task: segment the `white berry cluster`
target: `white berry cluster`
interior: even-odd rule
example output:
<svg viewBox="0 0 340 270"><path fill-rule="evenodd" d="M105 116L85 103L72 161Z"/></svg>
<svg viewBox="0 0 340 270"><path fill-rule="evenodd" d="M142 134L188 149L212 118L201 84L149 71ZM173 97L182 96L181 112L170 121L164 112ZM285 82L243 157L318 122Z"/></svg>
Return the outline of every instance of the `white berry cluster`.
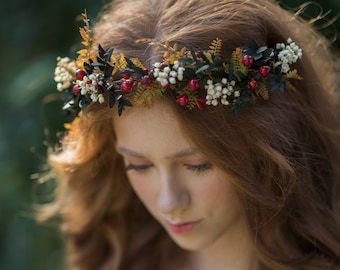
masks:
<svg viewBox="0 0 340 270"><path fill-rule="evenodd" d="M174 63L171 68L169 65L162 68L162 63L158 62L154 64L153 76L154 76L156 80L160 83L162 87L166 87L170 84L176 84L177 81L182 81L183 79L183 73L185 69L185 68L180 66L178 61L174 61Z"/></svg>
<svg viewBox="0 0 340 270"><path fill-rule="evenodd" d="M75 62L70 60L70 58L66 57L63 58L59 57L57 59L57 67L55 68L54 79L57 83L57 87L58 91L62 91L71 87L72 83L72 82L75 78L76 67Z"/></svg>
<svg viewBox="0 0 340 270"><path fill-rule="evenodd" d="M94 102L104 103L104 96L100 93L98 93L98 85L102 85L103 83L102 79L101 78L102 74L91 74L87 76L84 76L82 80L77 80L76 83L80 88L80 94L84 96L86 95L90 97L90 99Z"/></svg>
<svg viewBox="0 0 340 270"><path fill-rule="evenodd" d="M291 38L288 38L287 42L288 44L287 45L283 43L278 43L276 44L276 48L281 51L279 52L278 57L279 61L275 63L278 65L276 66L281 65L281 69L282 73L286 73L290 71L290 67L289 65L294 63L299 59L301 59L302 55L302 49L293 42Z"/></svg>
<svg viewBox="0 0 340 270"><path fill-rule="evenodd" d="M236 98L240 96L240 92L234 88L235 84L235 80L228 82L226 78L222 78L221 82L213 83L211 79L207 81L207 85L205 85L205 89L207 90L206 100L206 104L209 105L217 106L219 102L218 101L219 98L222 105L228 105L231 103L227 100L231 98Z"/></svg>

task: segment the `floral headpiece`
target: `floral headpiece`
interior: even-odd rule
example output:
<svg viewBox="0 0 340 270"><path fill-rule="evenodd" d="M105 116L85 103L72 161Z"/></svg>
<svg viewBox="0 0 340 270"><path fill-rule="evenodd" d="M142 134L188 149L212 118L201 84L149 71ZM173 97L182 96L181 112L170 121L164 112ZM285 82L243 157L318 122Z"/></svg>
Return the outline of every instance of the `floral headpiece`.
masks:
<svg viewBox="0 0 340 270"><path fill-rule="evenodd" d="M175 91L178 104L191 109L196 108L203 110L205 105L211 105L215 106L219 104L230 106L230 113L237 115L241 106L259 99L267 100L271 91L279 90L283 92L285 87L296 90L290 79L302 79L295 69L291 70L290 66L302 57L302 50L288 37L287 44L278 43L275 48L269 48L265 46L258 46L254 40L250 39L247 44L233 51L230 60L222 61L221 57L222 41L217 38L212 41L208 51L197 51L184 48L178 49L177 44L170 46L168 42L159 43L149 39L143 39L135 42L148 42L156 45L156 49L164 49L163 61L155 63L149 72L137 58L128 58L121 54L113 54L113 48L106 49L99 45L97 54L90 56L93 46L89 21L86 12L82 14L85 26L79 29L85 48L77 52L79 56L75 61L59 57L55 73L55 80L57 84L57 89L65 93L65 104L63 108L75 118L81 110L86 114L86 107L93 102L105 103L106 101L111 109L118 102L118 112L120 116L126 106L132 106L131 102L125 95L135 90L134 103L152 106L152 97L161 97L165 91ZM108 102L104 97L104 92L108 92ZM205 89L203 96L199 89Z"/></svg>

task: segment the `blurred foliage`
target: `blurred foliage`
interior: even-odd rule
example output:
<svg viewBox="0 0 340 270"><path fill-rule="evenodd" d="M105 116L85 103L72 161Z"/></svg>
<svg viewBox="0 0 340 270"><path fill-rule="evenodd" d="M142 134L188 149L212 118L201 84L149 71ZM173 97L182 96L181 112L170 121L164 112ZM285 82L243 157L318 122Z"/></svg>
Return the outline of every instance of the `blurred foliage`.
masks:
<svg viewBox="0 0 340 270"><path fill-rule="evenodd" d="M37 180L30 177L35 173L44 171L44 166L46 159L46 147L43 141L56 142L56 132L62 129L62 124L65 120L63 112L60 110L61 102L54 94L55 85L53 81L53 74L57 55L73 55L73 48L80 41L77 30L79 26L78 16L86 7L90 18L96 18L98 11L108 0L62 0L54 1L32 0L12 0L2 2L0 12L2 22L0 26L1 36L0 51L2 62L0 66L1 71L0 90L0 119L1 123L0 130L0 269L9 270L49 270L60 269L63 255L62 238L53 226L37 225L34 219L33 210L33 203L37 201L36 194L40 194L40 199L50 192L51 186L40 186L36 190ZM337 15L340 7L340 0L318 0L325 11L332 10L327 18L331 19ZM296 7L306 1L286 0L281 2L283 6ZM307 11L310 17L316 17L320 10L314 6ZM334 37L335 32L334 27L329 27L322 32L329 37ZM338 21L335 26L340 29ZM339 41L336 44L339 49Z"/></svg>

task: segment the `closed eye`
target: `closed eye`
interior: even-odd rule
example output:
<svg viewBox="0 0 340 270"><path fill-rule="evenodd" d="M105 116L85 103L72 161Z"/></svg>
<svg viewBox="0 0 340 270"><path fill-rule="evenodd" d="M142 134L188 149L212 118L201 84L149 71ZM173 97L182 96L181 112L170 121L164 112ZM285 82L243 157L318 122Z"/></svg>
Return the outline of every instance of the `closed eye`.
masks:
<svg viewBox="0 0 340 270"><path fill-rule="evenodd" d="M200 173L201 172L202 172L212 169L213 165L209 162L204 162L206 163L192 165L190 164L186 164L185 167L189 170Z"/></svg>
<svg viewBox="0 0 340 270"><path fill-rule="evenodd" d="M148 169L153 166L152 164L138 165L136 165L131 163L127 165L125 169L127 171L133 170L139 172L144 172Z"/></svg>

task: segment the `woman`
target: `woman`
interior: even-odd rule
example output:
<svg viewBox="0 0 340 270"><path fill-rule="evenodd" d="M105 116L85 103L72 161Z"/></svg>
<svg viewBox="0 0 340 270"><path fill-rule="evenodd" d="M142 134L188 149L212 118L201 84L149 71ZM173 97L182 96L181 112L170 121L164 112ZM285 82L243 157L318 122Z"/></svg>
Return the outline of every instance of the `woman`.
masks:
<svg viewBox="0 0 340 270"><path fill-rule="evenodd" d="M85 26L81 31L85 47L76 62L60 58L56 74L59 90L65 90L68 95L64 108L76 117L63 140L61 150L50 154L49 161L59 180L59 195L55 205L62 218L62 230L68 235L69 263L76 269L254 269L340 269L339 175L339 123L336 113L336 58L329 53L327 42L305 22L268 0L244 1L233 0L215 1L211 0L161 1L144 0L140 1L116 1L105 10L95 27L93 39L85 15ZM292 53L293 61L283 57L287 49Z"/></svg>

